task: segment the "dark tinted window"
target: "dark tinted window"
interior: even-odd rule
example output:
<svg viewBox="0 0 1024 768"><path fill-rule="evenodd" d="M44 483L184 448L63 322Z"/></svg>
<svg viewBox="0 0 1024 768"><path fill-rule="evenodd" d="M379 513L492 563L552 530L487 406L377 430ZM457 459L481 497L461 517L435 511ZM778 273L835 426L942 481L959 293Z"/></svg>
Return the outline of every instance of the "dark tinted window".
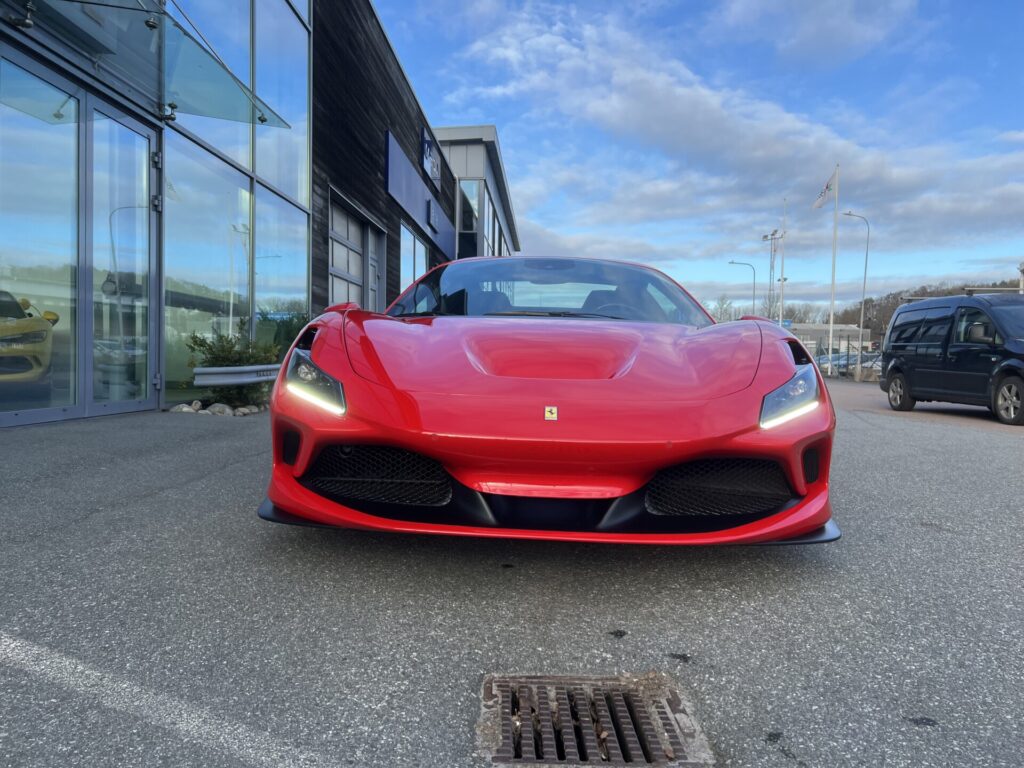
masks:
<svg viewBox="0 0 1024 768"><path fill-rule="evenodd" d="M964 308L959 312L955 333L955 342L960 343L991 343L972 340L972 326L981 329L973 333L979 334L983 337L998 342L996 329L988 315L980 309L972 308Z"/></svg>
<svg viewBox="0 0 1024 768"><path fill-rule="evenodd" d="M9 292L4 291L0 291L0 317L7 318L21 319L26 316L19 304Z"/></svg>
<svg viewBox="0 0 1024 768"><path fill-rule="evenodd" d="M529 258L503 258L474 261L450 262L428 274L401 297L389 311L393 317L421 314L487 316L512 316L575 317L683 324L701 327L711 325L711 320L685 292L658 272L638 266L593 260Z"/></svg>
<svg viewBox="0 0 1024 768"><path fill-rule="evenodd" d="M903 344L916 341L922 322L928 311L922 308L917 310L907 310L897 315L893 322L889 339L891 344Z"/></svg>
<svg viewBox="0 0 1024 768"><path fill-rule="evenodd" d="M935 307L927 311L921 330L918 342L923 343L941 344L945 340L952 322L953 309L949 307Z"/></svg>

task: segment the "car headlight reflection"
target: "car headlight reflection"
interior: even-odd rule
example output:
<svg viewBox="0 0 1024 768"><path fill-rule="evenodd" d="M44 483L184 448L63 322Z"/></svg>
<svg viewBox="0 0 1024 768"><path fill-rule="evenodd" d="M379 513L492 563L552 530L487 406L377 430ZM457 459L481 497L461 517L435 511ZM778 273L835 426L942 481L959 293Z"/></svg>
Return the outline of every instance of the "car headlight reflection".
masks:
<svg viewBox="0 0 1024 768"><path fill-rule="evenodd" d="M342 384L324 372L312 362L309 351L294 349L290 358L285 379L286 390L291 394L334 415L343 415L347 411Z"/></svg>
<svg viewBox="0 0 1024 768"><path fill-rule="evenodd" d="M40 343L44 341L47 337L47 331L37 331L35 332L29 332L0 338L0 346L17 346Z"/></svg>
<svg viewBox="0 0 1024 768"><path fill-rule="evenodd" d="M764 429L770 429L795 419L816 409L820 403L817 376L812 363L807 365L798 366L796 374L782 386L765 396L762 406L759 426Z"/></svg>

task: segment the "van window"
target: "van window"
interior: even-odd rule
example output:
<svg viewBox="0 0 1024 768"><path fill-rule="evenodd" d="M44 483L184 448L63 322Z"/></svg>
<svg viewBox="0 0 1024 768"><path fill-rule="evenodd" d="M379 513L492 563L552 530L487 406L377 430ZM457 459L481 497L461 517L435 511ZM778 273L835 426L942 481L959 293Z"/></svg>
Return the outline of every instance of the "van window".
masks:
<svg viewBox="0 0 1024 768"><path fill-rule="evenodd" d="M945 341L952 322L953 310L949 307L935 307L928 310L923 322L918 343L925 344L940 344Z"/></svg>
<svg viewBox="0 0 1024 768"><path fill-rule="evenodd" d="M916 341L923 320L927 313L927 309L917 309L915 310L906 310L896 316L891 327L889 337L889 344L906 344Z"/></svg>
<svg viewBox="0 0 1024 768"><path fill-rule="evenodd" d="M1002 342L990 318L982 310L975 308L962 308L957 321L955 336L956 343L967 344L974 344L969 338L971 326L981 326L983 336L994 340L997 344Z"/></svg>

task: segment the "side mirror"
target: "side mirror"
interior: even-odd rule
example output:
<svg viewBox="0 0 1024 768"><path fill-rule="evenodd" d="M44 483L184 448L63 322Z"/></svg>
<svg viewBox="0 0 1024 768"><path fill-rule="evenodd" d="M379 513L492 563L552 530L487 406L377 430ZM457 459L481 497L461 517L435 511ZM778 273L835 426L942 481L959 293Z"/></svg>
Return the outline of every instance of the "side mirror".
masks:
<svg viewBox="0 0 1024 768"><path fill-rule="evenodd" d="M41 316L52 325L50 326L55 326L59 321L59 316L57 313L50 311L44 311Z"/></svg>
<svg viewBox="0 0 1024 768"><path fill-rule="evenodd" d="M967 339L968 343L983 344L995 344L994 337L987 335L987 331L986 326L982 323L975 323L968 328Z"/></svg>
<svg viewBox="0 0 1024 768"><path fill-rule="evenodd" d="M27 311L31 306L31 302L26 298L22 298L17 301L22 310Z"/></svg>

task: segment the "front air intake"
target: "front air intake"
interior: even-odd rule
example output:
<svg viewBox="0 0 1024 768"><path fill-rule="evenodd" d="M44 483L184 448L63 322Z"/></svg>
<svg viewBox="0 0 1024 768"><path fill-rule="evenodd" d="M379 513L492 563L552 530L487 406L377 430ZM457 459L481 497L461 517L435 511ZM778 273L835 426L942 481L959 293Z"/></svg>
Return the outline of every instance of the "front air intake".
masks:
<svg viewBox="0 0 1024 768"><path fill-rule="evenodd" d="M647 486L645 505L650 514L665 516L706 517L764 515L776 512L794 497L783 471L777 462L768 460L741 458L699 459L659 471Z"/></svg>
<svg viewBox="0 0 1024 768"><path fill-rule="evenodd" d="M300 481L306 487L323 496L343 504L354 501L420 506L445 506L452 498L452 488L449 476L440 463L423 455L395 447L362 445L332 445L323 449Z"/></svg>

